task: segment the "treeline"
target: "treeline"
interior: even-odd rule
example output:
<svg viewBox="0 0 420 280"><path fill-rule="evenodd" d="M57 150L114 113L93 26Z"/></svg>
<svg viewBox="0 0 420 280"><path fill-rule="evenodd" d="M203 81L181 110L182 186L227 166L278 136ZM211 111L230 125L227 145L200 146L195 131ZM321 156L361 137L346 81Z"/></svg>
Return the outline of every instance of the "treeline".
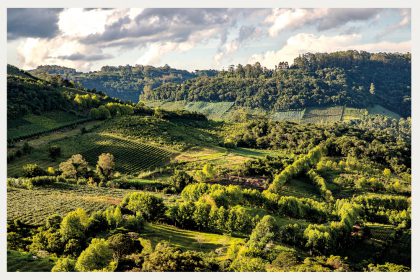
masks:
<svg viewBox="0 0 420 280"><path fill-rule="evenodd" d="M322 156L326 154L326 147L324 142L308 152L309 153L300 157L295 161L284 169L278 174L275 176L273 181L269 188L269 191L276 193L284 186L284 184L294 177L306 170L310 168L314 165L320 160Z"/></svg>
<svg viewBox="0 0 420 280"><path fill-rule="evenodd" d="M226 71L221 71L214 77L203 76L187 80L182 83L172 82L165 83L152 90L143 92L141 98L149 100L161 100L214 101L231 101L240 106L270 110L280 110L307 107L342 105L365 108L377 103L406 117L411 115L411 54L385 53L372 53L353 51L344 52L305 54L297 58L291 67L283 63L274 69L268 69L261 66L258 62L253 65L243 65L232 66Z"/></svg>

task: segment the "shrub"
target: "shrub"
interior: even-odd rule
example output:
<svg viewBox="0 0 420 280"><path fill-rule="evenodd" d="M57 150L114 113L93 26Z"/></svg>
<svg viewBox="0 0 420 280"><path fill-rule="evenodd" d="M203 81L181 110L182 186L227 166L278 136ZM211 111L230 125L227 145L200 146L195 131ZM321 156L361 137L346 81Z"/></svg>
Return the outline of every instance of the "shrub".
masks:
<svg viewBox="0 0 420 280"><path fill-rule="evenodd" d="M40 167L36 164L27 164L23 166L23 176L26 177L30 178L33 177L46 175L46 172Z"/></svg>
<svg viewBox="0 0 420 280"><path fill-rule="evenodd" d="M116 269L116 263L113 259L113 252L109 245L107 241L103 239L93 238L89 246L81 253L77 260L75 267L77 271L85 272L96 271L106 271L111 272Z"/></svg>

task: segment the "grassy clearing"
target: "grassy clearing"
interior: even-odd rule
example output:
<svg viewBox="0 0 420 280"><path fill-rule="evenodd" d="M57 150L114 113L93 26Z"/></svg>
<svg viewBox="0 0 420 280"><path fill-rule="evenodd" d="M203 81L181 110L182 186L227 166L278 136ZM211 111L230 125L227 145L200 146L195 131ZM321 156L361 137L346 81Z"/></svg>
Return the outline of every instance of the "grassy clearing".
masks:
<svg viewBox="0 0 420 280"><path fill-rule="evenodd" d="M224 235L195 231L180 229L174 226L159 224L146 224L141 236L152 241L153 246L162 241L167 241L173 245L187 250L206 251L213 251L218 248L227 247L231 244L243 241L243 239Z"/></svg>
<svg viewBox="0 0 420 280"><path fill-rule="evenodd" d="M379 105L375 105L372 107L370 107L367 109L370 115L375 115L380 114L378 115L383 115L387 116L391 118L399 119L401 116L396 113L385 108Z"/></svg>
<svg viewBox="0 0 420 280"><path fill-rule="evenodd" d="M284 185L279 192L279 194L286 196L292 196L306 198L310 198L321 201L322 199L319 192L318 188L306 181L307 180L292 179L292 180Z"/></svg>
<svg viewBox="0 0 420 280"><path fill-rule="evenodd" d="M86 121L86 118L82 118L71 113L59 111L49 112L45 113L41 116L32 114L27 115L19 119L8 121L8 139L16 139L24 137L28 137L53 130L70 125L75 124Z"/></svg>
<svg viewBox="0 0 420 280"><path fill-rule="evenodd" d="M7 250L7 271L10 272L50 272L54 265L54 261L48 258L41 258L33 255L29 253L21 252L13 250Z"/></svg>
<svg viewBox="0 0 420 280"><path fill-rule="evenodd" d="M25 223L33 225L40 225L44 223L46 218L51 215L56 213L63 215L80 207L84 209L88 212L102 210L111 205L117 205L127 193L134 192L134 190L128 190L105 188L94 188L81 186L65 187L60 187L51 187L35 188L31 190L14 188L8 188L7 193L7 220L21 219ZM156 195L161 197L167 201L174 200L176 197L152 192Z"/></svg>

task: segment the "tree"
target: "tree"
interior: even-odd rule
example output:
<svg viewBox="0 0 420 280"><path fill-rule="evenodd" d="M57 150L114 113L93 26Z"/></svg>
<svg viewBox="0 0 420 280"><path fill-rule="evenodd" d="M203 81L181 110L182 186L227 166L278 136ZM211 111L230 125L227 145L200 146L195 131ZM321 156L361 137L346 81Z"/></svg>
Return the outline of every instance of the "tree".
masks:
<svg viewBox="0 0 420 280"><path fill-rule="evenodd" d="M84 209L79 208L68 213L63 219L60 225L60 232L62 236L65 241L72 239L76 239L79 240L84 239L85 235L85 231L89 221L88 217Z"/></svg>
<svg viewBox="0 0 420 280"><path fill-rule="evenodd" d="M165 213L166 208L163 202L163 199L148 193L140 192L135 192L127 195L123 200L121 206L124 207L133 212L138 213L147 221L156 221L163 217L164 211Z"/></svg>
<svg viewBox="0 0 420 280"><path fill-rule="evenodd" d="M113 171L115 166L114 157L112 154L108 153L103 153L99 156L96 168L97 174L98 174L100 178L107 180L111 177Z"/></svg>
<svg viewBox="0 0 420 280"><path fill-rule="evenodd" d="M172 247L167 243L160 243L156 245L154 252L146 256L143 265L143 271L164 272L190 272L211 271L212 264L205 259L201 253L190 251L183 252L181 249Z"/></svg>
<svg viewBox="0 0 420 280"><path fill-rule="evenodd" d="M373 82L372 84L371 82L369 91L371 95L375 95L375 86Z"/></svg>
<svg viewBox="0 0 420 280"><path fill-rule="evenodd" d="M77 155L72 155L67 161L60 163L59 168L59 169L62 173L63 176L69 178L77 178L86 174L88 170L88 164L81 154L75 154Z"/></svg>
<svg viewBox="0 0 420 280"><path fill-rule="evenodd" d="M125 255L135 252L140 252L142 249L142 247L139 240L133 240L129 235L121 233L117 233L117 234L110 236L107 241L108 241L109 246L113 251L114 259L117 261L123 257Z"/></svg>
<svg viewBox="0 0 420 280"><path fill-rule="evenodd" d="M193 182L193 178L187 173L181 170L175 170L174 174L173 175L170 179L169 181L171 185L175 187L175 189L179 192L181 192L185 187Z"/></svg>
<svg viewBox="0 0 420 280"><path fill-rule="evenodd" d="M55 145L51 146L50 146L48 150L49 153L49 157L53 160L55 161L61 154L61 148L59 146Z"/></svg>
<svg viewBox="0 0 420 280"><path fill-rule="evenodd" d="M46 174L45 170L44 170L36 164L27 164L23 166L23 176L25 177L29 177L29 178L46 175Z"/></svg>
<svg viewBox="0 0 420 280"><path fill-rule="evenodd" d="M71 272L75 271L75 265L76 261L75 260L68 257L66 257L58 259L51 271L54 272Z"/></svg>
<svg viewBox="0 0 420 280"><path fill-rule="evenodd" d="M113 259L113 252L108 243L105 239L93 238L89 246L81 253L76 262L75 267L77 271L85 272L96 271L105 271L111 272L116 269L116 263Z"/></svg>
<svg viewBox="0 0 420 280"><path fill-rule="evenodd" d="M266 248L269 243L274 241L278 228L276 221L272 216L266 215L259 221L253 230L248 241L248 245L250 249L259 252Z"/></svg>

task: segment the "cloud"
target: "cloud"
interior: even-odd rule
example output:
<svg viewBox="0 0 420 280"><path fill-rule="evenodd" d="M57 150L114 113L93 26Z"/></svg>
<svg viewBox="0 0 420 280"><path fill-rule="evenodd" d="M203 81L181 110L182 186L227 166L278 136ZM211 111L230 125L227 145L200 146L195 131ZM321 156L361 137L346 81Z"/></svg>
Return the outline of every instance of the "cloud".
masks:
<svg viewBox="0 0 420 280"><path fill-rule="evenodd" d="M60 12L64 9L52 9L30 8L9 8L7 11L7 36L8 40L14 40L21 37L44 38L51 38L58 34L58 19Z"/></svg>
<svg viewBox="0 0 420 280"><path fill-rule="evenodd" d="M383 9L351 9L353 8L341 9L335 8L333 9L273 9L273 11L265 20L266 23L271 25L268 32L272 37L276 36L281 32L287 30L294 30L307 25L313 25L320 31L335 28L347 24L348 22L363 21L371 19L377 16Z"/></svg>
<svg viewBox="0 0 420 280"><path fill-rule="evenodd" d="M220 46L218 51L214 57L213 58L217 65L219 65L222 59L223 59L228 55L232 54L238 50L245 42L249 40L254 39L262 35L262 30L254 26L244 25L239 30L237 38L228 42L226 42L222 45Z"/></svg>
<svg viewBox="0 0 420 280"><path fill-rule="evenodd" d="M292 65L294 59L300 54L311 52L331 52L343 50L362 50L372 52L405 52L410 51L411 45L411 41L399 42L400 43L381 41L383 42L369 43L360 43L361 35L357 34L348 34L328 36L305 33L300 33L289 38L284 46L280 49L276 51L268 51L262 54L255 54L251 56L248 62L251 63L259 62L266 67L272 68L280 62L285 61Z"/></svg>
<svg viewBox="0 0 420 280"><path fill-rule="evenodd" d="M108 58L111 58L108 54L103 54L101 49L99 49L94 46L89 46L82 44L76 40L66 37L57 37L52 39L32 38L27 38L20 43L17 48L17 54L22 68L27 69L35 68L39 65L48 64L56 64L83 70L89 70L92 66L92 61Z"/></svg>

